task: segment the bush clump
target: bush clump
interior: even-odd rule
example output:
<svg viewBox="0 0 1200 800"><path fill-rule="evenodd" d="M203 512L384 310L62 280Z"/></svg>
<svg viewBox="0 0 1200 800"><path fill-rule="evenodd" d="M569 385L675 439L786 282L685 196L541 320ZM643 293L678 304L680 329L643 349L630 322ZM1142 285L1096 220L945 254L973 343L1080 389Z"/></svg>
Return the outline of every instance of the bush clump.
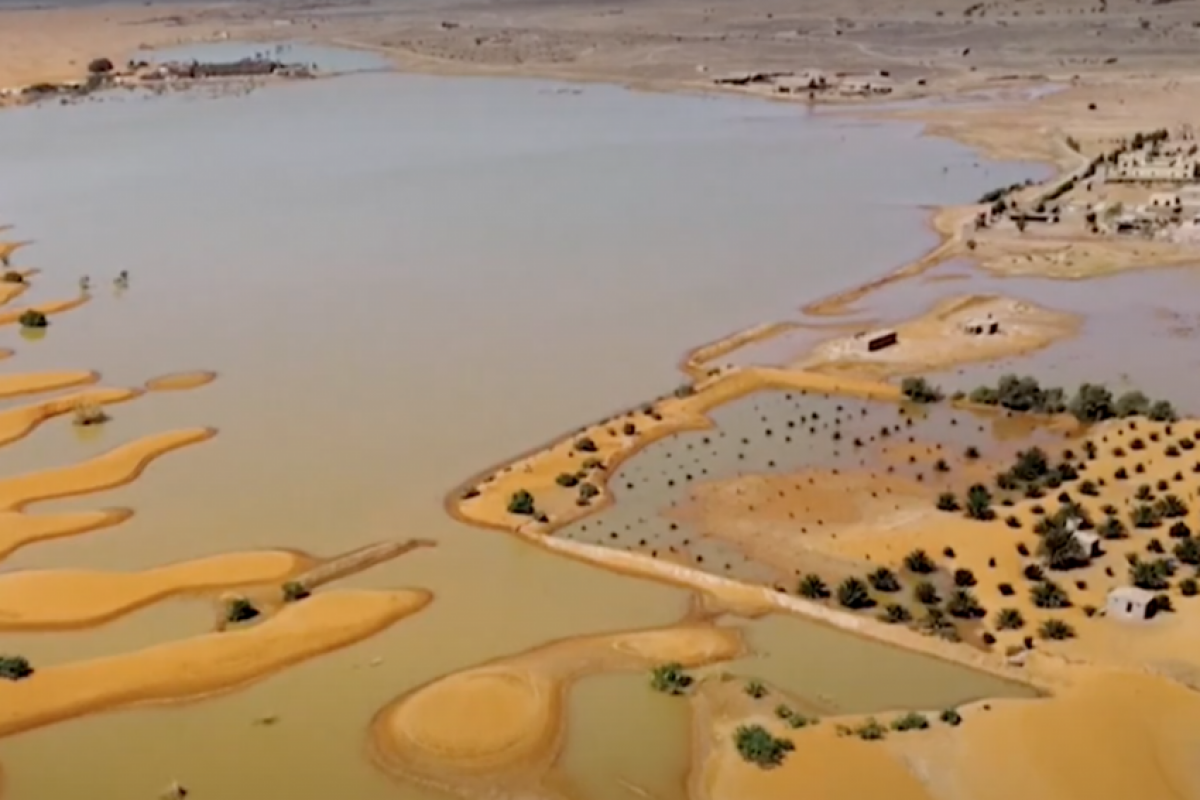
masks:
<svg viewBox="0 0 1200 800"><path fill-rule="evenodd" d="M909 712L891 721L890 729L900 732L915 730L921 730L929 728L929 720L923 715L916 712Z"/></svg>
<svg viewBox="0 0 1200 800"><path fill-rule="evenodd" d="M881 592L890 593L896 592L900 590L900 584L897 575L886 567L881 566L877 569L868 575L868 581L874 589Z"/></svg>
<svg viewBox="0 0 1200 800"><path fill-rule="evenodd" d="M282 597L285 603L297 602L309 597L311 593L307 587L302 583L298 581L290 581L283 584L281 588Z"/></svg>
<svg viewBox="0 0 1200 800"><path fill-rule="evenodd" d="M256 618L260 613L256 607L246 598L234 598L227 604L225 616L226 622L234 624L250 620Z"/></svg>
<svg viewBox="0 0 1200 800"><path fill-rule="evenodd" d="M827 599L832 595L826 583L822 580L820 576L814 573L811 573L804 576L799 583L797 593L801 596L813 600Z"/></svg>
<svg viewBox="0 0 1200 800"><path fill-rule="evenodd" d="M12 681L18 681L29 677L35 672L27 659L22 656L18 656L0 655L0 679Z"/></svg>
<svg viewBox="0 0 1200 800"><path fill-rule="evenodd" d="M18 320L21 327L33 329L40 329L48 327L49 321L46 315L42 312L35 309L28 309L20 315Z"/></svg>
<svg viewBox="0 0 1200 800"><path fill-rule="evenodd" d="M941 401L945 397L939 388L931 384L924 377L910 377L902 379L901 390L904 396L915 403L927 404Z"/></svg>
<svg viewBox="0 0 1200 800"><path fill-rule="evenodd" d="M735 746L740 756L746 761L762 768L770 768L780 766L786 758L787 754L794 750L794 744L791 740L775 737L760 725L738 726L734 736Z"/></svg>
<svg viewBox="0 0 1200 800"><path fill-rule="evenodd" d="M837 597L839 604L847 608L855 610L870 608L875 605L875 600L871 597L866 583L855 577L849 577L838 586Z"/></svg>
<svg viewBox="0 0 1200 800"><path fill-rule="evenodd" d="M1052 640L1064 640L1072 638L1076 635L1074 628L1068 623L1060 619L1055 618L1051 618L1044 621L1039 629L1039 634L1043 639Z"/></svg>
<svg viewBox="0 0 1200 800"><path fill-rule="evenodd" d="M684 671L683 665L675 661L652 668L650 687L655 691L672 695L682 695L694 684L694 679Z"/></svg>
<svg viewBox="0 0 1200 800"><path fill-rule="evenodd" d="M533 516L536 512L533 495L526 490L522 489L513 493L508 504L507 509L510 514L529 516Z"/></svg>
<svg viewBox="0 0 1200 800"><path fill-rule="evenodd" d="M904 565L911 572L918 574L930 574L936 570L936 564L924 549L915 549L906 555L904 559Z"/></svg>

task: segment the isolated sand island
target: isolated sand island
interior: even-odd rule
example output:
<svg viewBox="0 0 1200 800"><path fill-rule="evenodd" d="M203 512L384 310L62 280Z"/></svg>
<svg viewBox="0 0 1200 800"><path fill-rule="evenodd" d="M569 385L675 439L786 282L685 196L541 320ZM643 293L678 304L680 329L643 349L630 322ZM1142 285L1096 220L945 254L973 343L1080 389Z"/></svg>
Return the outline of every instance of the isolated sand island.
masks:
<svg viewBox="0 0 1200 800"><path fill-rule="evenodd" d="M149 65L145 49L234 40L278 45L298 40L371 52L401 71L611 83L657 91L732 95L839 110L862 119L912 121L989 157L1036 162L1054 171L930 213L937 244L917 259L825 298L795 297L799 313L700 344L680 359L678 387L478 473L447 494L444 509L456 520L590 566L683 589L691 604L674 624L584 633L519 646L418 681L397 667L395 692L363 716L365 767L396 781L396 796L555 800L602 796L570 770L576 691L603 676L636 675L646 705L666 703L686 719L685 757L668 796L627 780L627 796L668 800L863 800L1077 800L1200 797L1200 397L1146 395L1123 376L1130 351L1151 360L1165 321L1114 332L1095 325L1098 308L1155 271L1200 265L1200 20L1193 2L894 0L863 5L765 0L588 4L496 0L484 14L471 4L183 4L0 11L0 106L102 102L118 91L230 90L320 76L320 70L271 58ZM395 538L321 556L276 542L136 569L31 568L0 573L0 632L90 630L175 600L211 605L212 629L120 653L41 666L18 652L0 654L0 737L108 710L192 700L241 690L289 667L374 636L439 601L425 588L354 589L327 585L434 543ZM783 617L989 681L992 693L968 701L879 707L868 714L760 674L752 624ZM38 503L114 490L220 434L190 419L67 464L0 477L0 559L56 541L67 553L93 531L118 537L133 508L35 511ZM104 386L98 373L85 369L0 374L0 445L10 445L57 423L101 431L111 416L221 379L202 368L149 378L137 386ZM52 337L58 315L97 313L86 282L78 294L27 303L38 248L11 230L0 244L0 325L28 340ZM1066 347L1093 369L1068 381ZM877 664L866 657L835 668L874 676ZM808 651L790 667L838 656ZM437 629L436 638L494 632ZM450 638L412 643L438 651ZM504 597L500 581L479 596ZM637 736L635 718L616 736Z"/></svg>

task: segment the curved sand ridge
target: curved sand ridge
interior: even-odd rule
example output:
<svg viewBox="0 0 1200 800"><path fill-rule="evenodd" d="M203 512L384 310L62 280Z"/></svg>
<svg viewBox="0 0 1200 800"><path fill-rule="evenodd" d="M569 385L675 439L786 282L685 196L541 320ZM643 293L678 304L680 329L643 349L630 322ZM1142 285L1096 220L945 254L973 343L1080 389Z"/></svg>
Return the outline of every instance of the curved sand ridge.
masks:
<svg viewBox="0 0 1200 800"><path fill-rule="evenodd" d="M493 796L497 786L534 796L557 796L550 787L556 782L551 772L562 745L564 698L573 682L585 676L604 672L648 669L655 664L676 661L692 667L735 658L745 650L739 630L695 625L567 639L439 679L405 695L378 712L372 724L373 755L381 766L395 774L468 797Z"/></svg>
<svg viewBox="0 0 1200 800"><path fill-rule="evenodd" d="M137 478L153 460L173 450L206 441L217 434L214 428L194 428L149 435L118 447L90 460L67 466L0 480L0 510L21 510L30 503L100 491L123 485Z"/></svg>
<svg viewBox="0 0 1200 800"><path fill-rule="evenodd" d="M78 570L29 570L0 576L0 630L43 629L85 627L103 623L168 597L181 594L287 582L312 567L316 560L299 553L280 551L262 551L224 554L131 573Z"/></svg>
<svg viewBox="0 0 1200 800"><path fill-rule="evenodd" d="M330 590L288 606L270 619L246 629L204 635L125 654L38 670L33 676L20 682L0 681L0 737L103 710L125 707L136 703L185 700L243 686L288 666L365 639L427 606L433 596L424 590L376 591Z"/></svg>
<svg viewBox="0 0 1200 800"><path fill-rule="evenodd" d="M47 316L51 316L69 311L79 307L90 301L90 295L83 293L76 297L63 300L49 301L32 306L13 309L6 311L0 311L0 325L15 324L25 312L32 310L39 311Z"/></svg>
<svg viewBox="0 0 1200 800"><path fill-rule="evenodd" d="M94 383L99 380L99 374L93 371L83 370L25 373L0 375L0 400L19 396L46 392Z"/></svg>
<svg viewBox="0 0 1200 800"><path fill-rule="evenodd" d="M213 382L217 377L216 371L194 370L172 373L152 378L145 382L144 389L151 392L170 391L183 391L201 387Z"/></svg>
<svg viewBox="0 0 1200 800"><path fill-rule="evenodd" d="M109 405L129 401L141 395L141 390L124 388L100 388L93 390L75 393L61 397L33 403L17 408L0 412L0 446L8 444L29 434L44 422L54 417L70 413L82 405Z"/></svg>

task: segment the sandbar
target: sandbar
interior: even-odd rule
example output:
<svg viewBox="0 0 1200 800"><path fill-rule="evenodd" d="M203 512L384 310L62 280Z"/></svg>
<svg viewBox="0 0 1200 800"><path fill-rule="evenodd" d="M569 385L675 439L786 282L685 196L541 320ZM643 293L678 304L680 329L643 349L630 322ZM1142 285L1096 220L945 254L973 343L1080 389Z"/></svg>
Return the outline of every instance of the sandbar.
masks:
<svg viewBox="0 0 1200 800"><path fill-rule="evenodd" d="M40 393L94 383L99 380L99 374L93 371L81 370L72 371L38 372L0 375L0 400L29 394Z"/></svg>
<svg viewBox="0 0 1200 800"><path fill-rule="evenodd" d="M122 388L98 388L51 399L0 412L0 447L28 435L44 422L54 417L70 413L80 406L91 405L110 405L132 400L141 394L141 390Z"/></svg>
<svg viewBox="0 0 1200 800"><path fill-rule="evenodd" d="M288 606L268 620L248 628L198 636L130 653L37 670L33 677L20 681L0 681L0 737L84 715L141 703L187 700L245 686L288 666L365 639L427 606L433 595L423 590L384 591L329 590Z"/></svg>
<svg viewBox="0 0 1200 800"><path fill-rule="evenodd" d="M79 296L69 299L44 302L34 306L14 309L7 311L0 311L0 325L16 324L24 313L31 310L39 311L47 316L51 316L69 311L79 307L90 301L90 295L80 294Z"/></svg>
<svg viewBox="0 0 1200 800"><path fill-rule="evenodd" d="M265 585L279 585L310 569L315 562L313 558L291 551L260 551L222 554L136 572L107 572L75 569L19 571L0 576L0 630L38 630L82 628L101 624L171 596Z"/></svg>
<svg viewBox="0 0 1200 800"><path fill-rule="evenodd" d="M172 373L152 378L146 381L144 385L145 390L153 392L172 391L183 391L201 387L214 381L218 377L215 371L193 370Z"/></svg>
<svg viewBox="0 0 1200 800"><path fill-rule="evenodd" d="M33 543L71 536L118 525L132 516L132 510L121 508L91 511L44 514L32 514L10 511L0 511L0 561L19 549Z"/></svg>
<svg viewBox="0 0 1200 800"><path fill-rule="evenodd" d="M209 440L217 434L214 428L194 428L149 435L118 447L92 459L79 463L0 480L0 510L18 511L35 502L96 492L120 486L135 480L152 461L168 452Z"/></svg>

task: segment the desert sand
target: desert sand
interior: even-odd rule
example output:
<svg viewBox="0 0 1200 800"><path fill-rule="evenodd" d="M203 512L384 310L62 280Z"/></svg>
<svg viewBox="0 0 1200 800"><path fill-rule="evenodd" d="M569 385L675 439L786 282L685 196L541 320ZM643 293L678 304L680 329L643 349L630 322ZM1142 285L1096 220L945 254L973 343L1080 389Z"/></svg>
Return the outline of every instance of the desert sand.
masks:
<svg viewBox="0 0 1200 800"><path fill-rule="evenodd" d="M97 406L110 405L129 401L139 396L140 391L135 389L111 388L79 392L57 398L37 402L6 411L0 412L0 446L6 445L29 434L44 422L55 417L70 413L82 406Z"/></svg>
<svg viewBox="0 0 1200 800"><path fill-rule="evenodd" d="M183 391L201 387L213 382L217 377L216 372L201 370L178 372L152 378L146 381L144 387L146 391L156 392L171 391Z"/></svg>
<svg viewBox="0 0 1200 800"><path fill-rule="evenodd" d="M141 651L40 670L33 676L21 682L0 681L0 736L10 735L74 717L138 703L179 701L242 687L280 669L365 638L420 610L433 599L428 593L418 590L387 592L332 590L287 607L270 619L248 629L210 634L152 647Z"/></svg>
<svg viewBox="0 0 1200 800"><path fill-rule="evenodd" d="M692 667L734 658L745 649L737 630L705 626L679 627L569 639L442 678L403 697L378 712L372 725L372 751L377 761L395 775L453 792L460 797L493 797L498 790L509 796L560 798L564 779L552 773L561 748L564 725L564 698L573 683L589 675L615 671L648 670L658 663L675 662Z"/></svg>

